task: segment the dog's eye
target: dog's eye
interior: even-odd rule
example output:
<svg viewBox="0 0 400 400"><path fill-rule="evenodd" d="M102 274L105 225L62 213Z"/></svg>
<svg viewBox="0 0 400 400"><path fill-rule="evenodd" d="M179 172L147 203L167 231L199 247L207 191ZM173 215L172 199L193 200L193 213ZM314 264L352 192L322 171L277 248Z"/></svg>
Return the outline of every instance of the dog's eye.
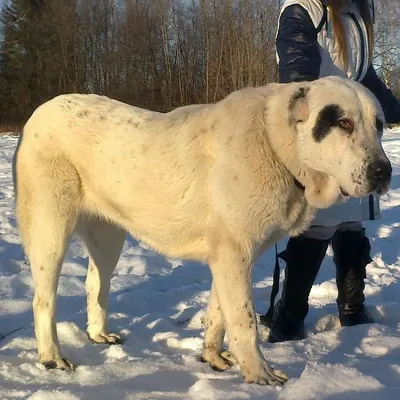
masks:
<svg viewBox="0 0 400 400"><path fill-rule="evenodd" d="M349 119L345 118L340 120L339 119L338 123L340 127L350 133L352 133L354 129L354 122Z"/></svg>
<svg viewBox="0 0 400 400"><path fill-rule="evenodd" d="M384 124L383 123L379 118L376 118L376 128L378 131L379 132L383 131Z"/></svg>

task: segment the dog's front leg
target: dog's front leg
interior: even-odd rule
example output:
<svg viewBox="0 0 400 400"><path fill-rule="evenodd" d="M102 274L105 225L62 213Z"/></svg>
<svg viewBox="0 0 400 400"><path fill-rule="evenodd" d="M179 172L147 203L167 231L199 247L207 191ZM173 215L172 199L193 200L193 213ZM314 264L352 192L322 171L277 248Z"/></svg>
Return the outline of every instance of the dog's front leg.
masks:
<svg viewBox="0 0 400 400"><path fill-rule="evenodd" d="M252 265L251 254L230 238L223 238L220 233L213 247L214 252L210 260L210 266L219 302L225 321L229 342L229 348L233 355L239 363L244 380L249 383L268 384L276 385L285 383L288 378L282 371L274 370L268 366L258 346L258 336L256 319L252 301L251 273Z"/></svg>
<svg viewBox="0 0 400 400"><path fill-rule="evenodd" d="M229 356L229 351L222 352L223 342L225 334L225 329L222 311L221 311L216 289L214 282L212 285L209 303L205 319L204 347L201 359L203 362L207 362L210 364L211 368L217 371L223 371L229 369L233 364L237 364L235 359Z"/></svg>

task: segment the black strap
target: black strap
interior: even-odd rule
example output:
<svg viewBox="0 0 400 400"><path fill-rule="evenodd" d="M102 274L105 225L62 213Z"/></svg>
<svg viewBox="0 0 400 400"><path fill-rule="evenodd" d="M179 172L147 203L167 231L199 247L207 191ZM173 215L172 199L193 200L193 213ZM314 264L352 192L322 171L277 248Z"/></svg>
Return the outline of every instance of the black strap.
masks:
<svg viewBox="0 0 400 400"><path fill-rule="evenodd" d="M369 203L369 219L371 220L375 220L374 200L374 198L372 194L370 194L368 199Z"/></svg>
<svg viewBox="0 0 400 400"><path fill-rule="evenodd" d="M277 243L275 243L275 264L273 278L273 284L271 293L270 298L270 303L269 308L266 314L260 317L260 318L264 325L270 326L272 325L275 302L275 299L279 291L280 274L279 257L278 252Z"/></svg>
<svg viewBox="0 0 400 400"><path fill-rule="evenodd" d="M374 0L372 0L370 4L371 12L371 17L374 24L375 22L375 9Z"/></svg>
<svg viewBox="0 0 400 400"><path fill-rule="evenodd" d="M270 298L270 303L269 308L266 314L260 316L260 319L263 324L267 326L271 326L273 321L273 317L275 302L276 297L279 291L280 275L280 271L279 258L283 259L286 263L286 250L285 250L278 254L278 250L277 243L275 243L275 263L273 277L273 284L271 293ZM292 175L295 185L302 190L306 190L303 184L302 184Z"/></svg>
<svg viewBox="0 0 400 400"><path fill-rule="evenodd" d="M317 28L316 29L317 35L322 29L322 28L327 21L327 6L325 5L323 5L323 16Z"/></svg>
<svg viewBox="0 0 400 400"><path fill-rule="evenodd" d="M296 186L300 189L304 191L305 190L305 186L301 183L295 178L293 177L294 182Z"/></svg>

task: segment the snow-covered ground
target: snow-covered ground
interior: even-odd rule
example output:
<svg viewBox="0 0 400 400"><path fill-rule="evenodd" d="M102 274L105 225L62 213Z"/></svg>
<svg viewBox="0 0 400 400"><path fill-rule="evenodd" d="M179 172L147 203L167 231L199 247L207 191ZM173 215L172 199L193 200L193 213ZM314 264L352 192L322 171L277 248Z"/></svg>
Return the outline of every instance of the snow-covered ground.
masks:
<svg viewBox="0 0 400 400"><path fill-rule="evenodd" d="M270 364L287 372L291 379L282 389L244 384L237 367L228 372L218 373L198 361L202 343L202 319L208 299L210 284L210 273L207 267L192 263L164 259L142 244L129 238L112 281L110 304L110 326L127 337L123 345L108 346L90 344L85 333L86 318L84 288L87 261L85 251L77 240L72 244L62 271L58 293L58 332L65 355L79 365L75 372L49 371L38 363L32 321L31 303L33 295L32 277L20 246L14 215L11 170L11 160L16 144L15 137L0 137L0 333L7 336L0 340L0 399L63 400L89 399L100 400L183 399L198 400L253 399L326 399L367 400L400 398L400 265L399 254L400 232L400 147L400 129L385 132L384 145L394 167L392 191L382 199L383 219L365 224L372 241L373 264L369 265L366 286L367 304L377 323L372 325L344 328L339 327L335 305L336 289L334 277L335 272L330 253L326 258L311 294L311 308L307 321L309 336L306 340L272 345L266 341L267 329L260 326L262 350ZM271 289L274 251L270 250L259 260L254 272L254 294L257 312L262 313L266 310Z"/></svg>

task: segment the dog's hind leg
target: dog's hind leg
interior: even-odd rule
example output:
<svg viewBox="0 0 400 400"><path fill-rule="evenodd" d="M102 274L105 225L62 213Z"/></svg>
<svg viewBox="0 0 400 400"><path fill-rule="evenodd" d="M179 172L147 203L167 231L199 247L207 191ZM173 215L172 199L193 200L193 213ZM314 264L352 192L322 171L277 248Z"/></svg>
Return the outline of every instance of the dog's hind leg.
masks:
<svg viewBox="0 0 400 400"><path fill-rule="evenodd" d="M229 349L237 360L240 366L244 380L249 383L270 384L283 384L288 378L283 372L274 370L268 366L258 346L258 336L256 319L252 301L251 270L252 264L251 253L238 243L226 232L220 230L212 236L210 234L210 248L214 250L210 257L210 266L220 306L223 314L229 341Z"/></svg>
<svg viewBox="0 0 400 400"><path fill-rule="evenodd" d="M17 180L18 192L16 213L23 244L31 266L35 289L33 304L35 331L40 362L44 364L47 368L74 369L74 365L61 355L56 328L56 295L61 268L70 237L74 229L79 203L79 178L76 171L68 161L60 157L41 163L36 163L28 169L25 165L20 166Z"/></svg>
<svg viewBox="0 0 400 400"><path fill-rule="evenodd" d="M108 332L107 325L107 314L110 285L111 276L117 264L125 240L126 232L114 225L104 220L94 217L84 218L79 224L78 233L83 239L87 247L89 254L89 258L88 273L86 281L88 323L87 333L92 342L114 344L120 343L121 339L119 335Z"/></svg>

